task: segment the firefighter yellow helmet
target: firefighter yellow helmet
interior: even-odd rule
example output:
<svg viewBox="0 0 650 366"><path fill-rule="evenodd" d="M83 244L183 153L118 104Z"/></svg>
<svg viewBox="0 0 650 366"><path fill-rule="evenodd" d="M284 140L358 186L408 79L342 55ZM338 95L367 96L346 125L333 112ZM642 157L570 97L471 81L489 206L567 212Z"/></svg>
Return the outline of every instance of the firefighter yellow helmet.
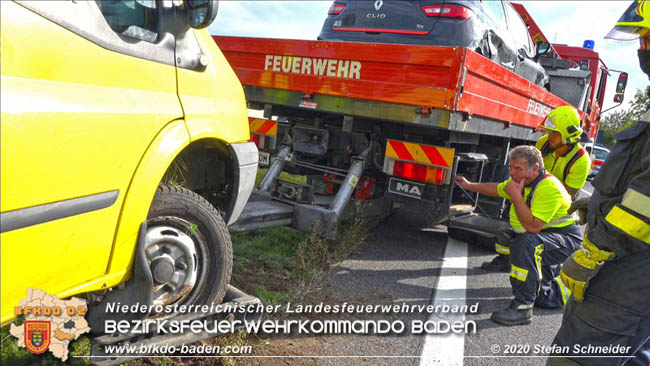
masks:
<svg viewBox="0 0 650 366"><path fill-rule="evenodd" d="M640 0L634 0L618 21L613 29L607 34L605 38L620 40L629 40L640 39L640 47L638 51L638 57L642 71L647 74L650 80L650 1Z"/></svg>
<svg viewBox="0 0 650 366"><path fill-rule="evenodd" d="M642 37L650 37L650 2L643 0L634 0L632 3L623 14L614 27L605 37L606 38L618 40L634 40Z"/></svg>
<svg viewBox="0 0 650 366"><path fill-rule="evenodd" d="M573 107L569 106L563 106L557 108L550 112L540 127L541 127L549 131L554 131L560 133L564 144L574 144L578 142L583 131L580 127L580 117L577 110Z"/></svg>

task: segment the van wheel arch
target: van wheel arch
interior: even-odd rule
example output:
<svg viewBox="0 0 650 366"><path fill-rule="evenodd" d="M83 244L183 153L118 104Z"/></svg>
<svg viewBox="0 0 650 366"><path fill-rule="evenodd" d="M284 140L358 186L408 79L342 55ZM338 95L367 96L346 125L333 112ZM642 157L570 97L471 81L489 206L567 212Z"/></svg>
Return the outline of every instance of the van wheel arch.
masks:
<svg viewBox="0 0 650 366"><path fill-rule="evenodd" d="M185 148L174 160L166 170L161 183L169 186L182 187L192 191L206 199L221 213L227 213L232 195L232 190L234 175L234 169L232 159L226 143L215 139L202 139L194 142Z"/></svg>

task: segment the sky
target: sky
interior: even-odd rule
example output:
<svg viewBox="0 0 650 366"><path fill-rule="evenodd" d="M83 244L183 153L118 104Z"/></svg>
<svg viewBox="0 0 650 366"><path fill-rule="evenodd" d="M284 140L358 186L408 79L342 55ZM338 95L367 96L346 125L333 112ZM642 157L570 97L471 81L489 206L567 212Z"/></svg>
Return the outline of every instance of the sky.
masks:
<svg viewBox="0 0 650 366"><path fill-rule="evenodd" d="M624 42L603 39L614 25L626 8L630 5L631 1L521 1L546 36L553 43L566 44L570 46L582 46L584 40L590 39L595 41L595 49L609 69L625 71L629 73L628 84L623 105L611 111L617 111L627 107L638 89L644 89L650 82L647 77L640 69L637 56L638 41ZM261 1L220 0L219 5L219 12L215 21L208 29L211 34L219 35L315 40L319 33L332 1L275 1L271 0ZM618 73L613 73L609 80L603 110L613 106L614 90Z"/></svg>

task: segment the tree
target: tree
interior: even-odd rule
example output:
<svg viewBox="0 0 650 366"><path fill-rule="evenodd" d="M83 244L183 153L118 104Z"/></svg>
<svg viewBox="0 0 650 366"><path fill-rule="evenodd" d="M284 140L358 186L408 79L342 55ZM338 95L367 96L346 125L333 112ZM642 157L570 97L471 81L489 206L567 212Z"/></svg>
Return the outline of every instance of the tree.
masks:
<svg viewBox="0 0 650 366"><path fill-rule="evenodd" d="M616 111L610 112L600 120L600 129L602 132L602 137L599 143L610 146L615 144L615 135L619 132L629 127L641 119L641 118L650 107L650 85L643 91L638 89L631 103L630 108Z"/></svg>

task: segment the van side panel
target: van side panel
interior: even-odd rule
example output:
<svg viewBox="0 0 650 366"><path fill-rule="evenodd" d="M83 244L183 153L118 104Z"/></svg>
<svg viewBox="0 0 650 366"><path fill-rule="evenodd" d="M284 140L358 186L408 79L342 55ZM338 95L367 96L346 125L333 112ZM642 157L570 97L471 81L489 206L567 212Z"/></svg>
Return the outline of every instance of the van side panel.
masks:
<svg viewBox="0 0 650 366"><path fill-rule="evenodd" d="M3 232L1 238L2 322L11 317L12 308L25 295L26 287L37 287L49 293L60 294L105 275L123 202L134 172L147 148L164 126L183 115L176 93L175 67L109 51L15 3L3 1L1 43L2 87L1 102L2 110L0 207L4 219L10 212L27 226ZM67 216L65 210L59 210L49 222L25 221L20 213L29 212L28 208L58 202L75 212L81 197L95 197L102 192L117 192L117 197L109 206ZM154 181L148 200L147 209L158 181ZM157 176L162 176L167 166L159 166Z"/></svg>

